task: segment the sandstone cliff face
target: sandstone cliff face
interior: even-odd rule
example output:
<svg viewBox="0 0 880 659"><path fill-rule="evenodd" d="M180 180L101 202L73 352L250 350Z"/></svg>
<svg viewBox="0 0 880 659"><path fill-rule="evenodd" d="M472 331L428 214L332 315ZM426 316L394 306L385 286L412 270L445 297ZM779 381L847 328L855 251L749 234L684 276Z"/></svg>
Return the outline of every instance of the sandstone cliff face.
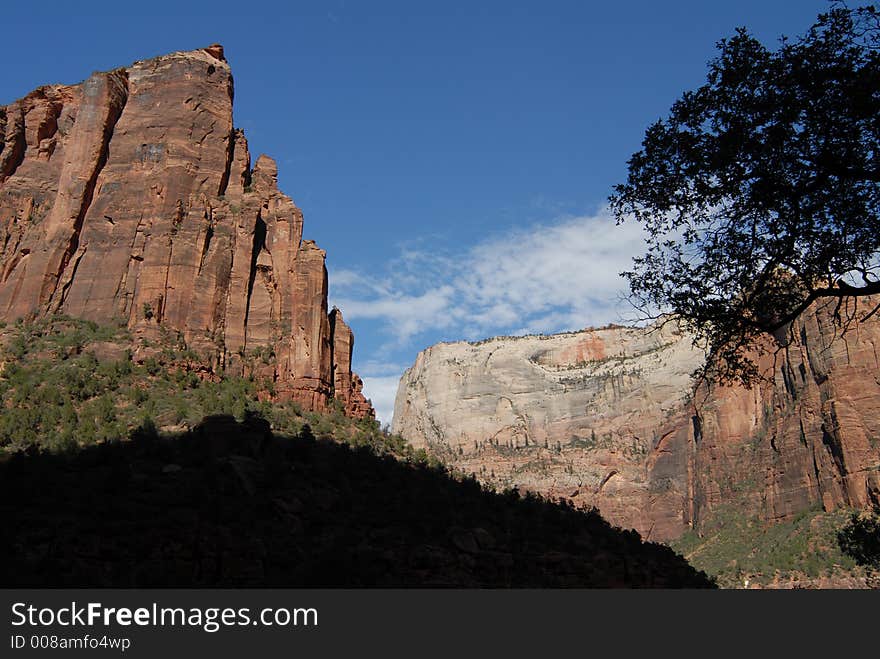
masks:
<svg viewBox="0 0 880 659"><path fill-rule="evenodd" d="M652 537L678 535L688 498L681 453L671 448L686 444L690 422L686 407L693 370L701 364L702 354L694 350L688 337L669 326L651 331L619 327L557 335L491 339L477 344L461 343L438 344L423 352L402 378L396 398L392 429L417 446L428 447L458 468L503 486L516 486L598 507L611 522L645 531L656 525Z"/></svg>
<svg viewBox="0 0 880 659"><path fill-rule="evenodd" d="M779 521L816 505L828 510L844 505L860 506L880 499L880 385L878 355L880 324L875 318L838 337L828 308L816 304L796 322L797 342L774 362L767 358L768 383L753 389L720 387L694 392L690 376L703 358L691 345L690 338L667 325L662 329L607 328L552 336L492 339L478 344L440 344L422 352L400 381L392 429L417 446L427 446L453 466L497 485L523 488L597 507L612 523L634 528L652 539L670 539L699 524L717 508L734 502L744 513Z"/></svg>
<svg viewBox="0 0 880 659"><path fill-rule="evenodd" d="M373 417L374 413L370 401L362 394L363 383L360 377L351 371L350 367L354 344L354 336L349 326L345 323L341 311L335 307L329 314L331 333L333 339L332 348L333 377L334 389L337 393L337 400L342 404L346 415L355 418Z"/></svg>
<svg viewBox="0 0 880 659"><path fill-rule="evenodd" d="M880 323L876 315L866 322L855 322L845 332L833 321L834 302L816 303L797 320L793 329L794 342L778 356L763 358L764 371L772 374L772 381L753 389L722 387L698 391L695 401L703 403L695 409L693 465L694 523L699 526L701 516L741 494L742 503L768 520L783 520L814 506L829 511L842 506L862 507L880 503ZM868 311L880 298L862 300L861 307Z"/></svg>
<svg viewBox="0 0 880 659"><path fill-rule="evenodd" d="M271 355L262 375L273 380L278 393L320 411L333 395L348 400L354 390L336 391L333 368L350 372L350 363L331 364L332 328L327 312L327 285L323 251L302 238L303 214L277 187L277 169L273 160L261 155L253 169L244 133L232 126L233 78L220 45L201 50L175 53L106 73L98 73L79 85L42 87L0 110L0 316L6 321L58 313L103 322L125 322L142 340L174 330L213 367L240 371L249 354ZM372 414L367 404L358 413Z"/></svg>

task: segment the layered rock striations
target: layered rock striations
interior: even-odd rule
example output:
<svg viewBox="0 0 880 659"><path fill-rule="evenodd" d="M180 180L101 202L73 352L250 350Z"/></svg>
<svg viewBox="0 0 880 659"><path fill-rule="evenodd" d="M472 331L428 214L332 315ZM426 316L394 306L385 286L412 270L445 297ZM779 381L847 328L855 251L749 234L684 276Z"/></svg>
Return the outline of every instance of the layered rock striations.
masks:
<svg viewBox="0 0 880 659"><path fill-rule="evenodd" d="M325 253L312 242L302 240L303 215L290 198L278 190L276 162L261 155L252 169L245 134L233 127L233 77L220 45L162 56L107 73L97 73L81 84L44 86L0 110L0 315L6 321L58 313L97 321L125 323L143 341L171 330L215 369L242 370L250 355L268 356L260 375L272 379L277 393L315 410L324 410L332 396L347 401L361 395L351 379L339 391L334 372L351 372L350 353L338 353L345 363L333 363L333 326L328 315ZM373 414L368 403L348 407L362 415Z"/></svg>
<svg viewBox="0 0 880 659"><path fill-rule="evenodd" d="M455 467L499 486L523 488L597 507L612 523L635 528L652 539L673 539L689 528L698 529L719 507L733 505L742 513L770 521L785 520L806 509L865 505L880 501L880 320L853 323L845 333L832 320L833 307L816 304L800 317L794 327L795 342L786 350L762 358L767 380L757 387L702 387L694 392L691 374L703 362L688 336L669 325L644 329L614 327L559 335L493 339L476 344L462 343L438 344L421 353L400 381L392 429L416 445L429 448Z"/></svg>

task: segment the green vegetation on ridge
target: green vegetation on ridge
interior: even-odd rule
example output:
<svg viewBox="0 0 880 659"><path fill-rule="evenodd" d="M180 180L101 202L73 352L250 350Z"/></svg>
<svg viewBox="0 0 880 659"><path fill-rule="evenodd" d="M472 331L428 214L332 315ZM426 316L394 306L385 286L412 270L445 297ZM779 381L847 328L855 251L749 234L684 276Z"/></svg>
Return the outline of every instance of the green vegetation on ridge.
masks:
<svg viewBox="0 0 880 659"><path fill-rule="evenodd" d="M855 561L841 550L837 540L838 531L850 517L851 511L843 509L828 513L817 510L804 511L787 521L771 524L743 515L735 504L727 504L716 509L701 535L691 530L669 544L675 551L682 554L691 564L717 579L719 586L730 588L744 587L746 581L753 585L768 585L772 583L805 582L823 577L864 578L864 570L858 568Z"/></svg>
<svg viewBox="0 0 880 659"><path fill-rule="evenodd" d="M307 425L317 437L329 437L355 445L371 447L378 454L388 453L404 459L428 461L424 451L414 451L403 439L383 431L376 420L350 420L335 401L326 414L305 411L295 402L266 400L265 392L272 385L253 378L221 374L208 380L197 355L176 337L167 336L151 356L138 363L129 348L134 341L125 327L104 326L88 321L59 316L31 323L20 322L0 328L0 398L4 407L0 419L0 451L14 451L33 447L53 451L64 451L127 437L139 427L181 430L192 427L206 416L224 414L243 420L248 413L255 413L268 420L275 431L295 436Z"/></svg>

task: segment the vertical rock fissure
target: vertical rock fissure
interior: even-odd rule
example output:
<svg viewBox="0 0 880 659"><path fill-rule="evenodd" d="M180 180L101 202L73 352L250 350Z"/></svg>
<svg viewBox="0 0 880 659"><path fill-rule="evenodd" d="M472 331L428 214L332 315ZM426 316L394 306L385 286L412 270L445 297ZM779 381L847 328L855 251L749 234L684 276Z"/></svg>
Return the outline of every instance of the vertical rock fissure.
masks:
<svg viewBox="0 0 880 659"><path fill-rule="evenodd" d="M227 141L226 158L224 170L220 182L218 192L218 196L224 196L226 192L231 174L231 170L234 158L235 140L236 132L234 126L230 131Z"/></svg>
<svg viewBox="0 0 880 659"><path fill-rule="evenodd" d="M830 432L827 424L823 423L821 427L822 437L822 441L833 460L838 472L841 476L845 476L847 473L845 458L837 436L836 426Z"/></svg>
<svg viewBox="0 0 880 659"><path fill-rule="evenodd" d="M199 265L197 275L201 275L210 247L213 236L213 221L209 218L202 247Z"/></svg>
<svg viewBox="0 0 880 659"><path fill-rule="evenodd" d="M11 120L14 131L12 138L12 144L0 157L0 183L11 177L25 158L26 144L24 116L22 114ZM4 141L6 131L4 129Z"/></svg>
<svg viewBox="0 0 880 659"><path fill-rule="evenodd" d="M86 251L85 248L78 250L78 252L72 260L71 271L70 276L66 278L64 283L62 284L59 298L54 305L50 304L50 311L57 314L64 302L76 271L78 265Z"/></svg>
<svg viewBox="0 0 880 659"><path fill-rule="evenodd" d="M257 263L260 251L264 248L267 231L267 226L260 213L258 213L255 224L250 266L248 280L246 301L244 323L244 347L247 348L248 322L251 304L252 293L256 277Z"/></svg>
<svg viewBox="0 0 880 659"><path fill-rule="evenodd" d="M2 156L5 146L5 135L7 120L7 114L5 108L0 108L0 162L2 162Z"/></svg>
<svg viewBox="0 0 880 659"><path fill-rule="evenodd" d="M816 455L816 450L813 446L812 461L813 469L816 481L816 488L819 499L822 500L822 495L823 487L822 478ZM824 503L823 508L824 510Z"/></svg>
<svg viewBox="0 0 880 659"><path fill-rule="evenodd" d="M96 165L85 184L81 203L73 225L71 235L56 272L46 274L52 277L52 282L44 282L44 287L51 287L51 292L44 288L41 297L41 302L49 301L54 296L57 285L63 273L79 246L80 237L84 221L88 210L92 202L98 177L106 164L109 157L109 146L117 123L122 114L128 99L128 76L127 71L121 70L107 76L107 84L116 86L116 94L109 93L109 101L108 114L101 138L100 152ZM63 305L63 298L58 306Z"/></svg>
<svg viewBox="0 0 880 659"><path fill-rule="evenodd" d="M63 103L56 98L51 100L47 98L47 114L40 123L37 130L38 151L46 154L47 159L50 159L54 151L54 141L44 150L43 141L52 137L57 133L58 127L58 121L63 109Z"/></svg>
<svg viewBox="0 0 880 659"><path fill-rule="evenodd" d="M698 414L694 414L692 417L693 430L694 438L694 443L698 445L702 437L702 426L701 421Z"/></svg>
<svg viewBox="0 0 880 659"><path fill-rule="evenodd" d="M336 398L336 391L335 387L336 383L336 377L337 367L335 351L336 333L336 326L337 310L335 306L329 314L330 334L330 341L329 343L331 372L330 375L330 394L332 398Z"/></svg>
<svg viewBox="0 0 880 659"><path fill-rule="evenodd" d="M156 320L161 325L164 317L164 310L167 303L170 277L174 255L174 239L187 213L182 200L178 199L175 218L172 222L172 229L169 238L169 245L168 254L165 266L165 277L162 290L162 295L156 310Z"/></svg>

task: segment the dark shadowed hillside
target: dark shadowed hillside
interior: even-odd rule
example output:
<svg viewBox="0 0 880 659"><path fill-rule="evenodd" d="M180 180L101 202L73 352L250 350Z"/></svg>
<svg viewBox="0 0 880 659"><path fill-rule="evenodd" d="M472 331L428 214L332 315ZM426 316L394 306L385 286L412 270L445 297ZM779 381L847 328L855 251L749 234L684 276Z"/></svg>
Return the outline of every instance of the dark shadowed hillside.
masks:
<svg viewBox="0 0 880 659"><path fill-rule="evenodd" d="M457 480L437 469L314 437L307 427L296 437L274 436L265 420L251 414L241 423L227 416L211 417L188 433L163 438L150 431L136 432L129 441L104 443L68 453L39 452L36 448L6 456L0 468L0 582L5 586L104 586L108 587L213 586L707 587L713 584L667 547L642 541L636 533L613 528L597 514L531 497L487 492L474 480Z"/></svg>

